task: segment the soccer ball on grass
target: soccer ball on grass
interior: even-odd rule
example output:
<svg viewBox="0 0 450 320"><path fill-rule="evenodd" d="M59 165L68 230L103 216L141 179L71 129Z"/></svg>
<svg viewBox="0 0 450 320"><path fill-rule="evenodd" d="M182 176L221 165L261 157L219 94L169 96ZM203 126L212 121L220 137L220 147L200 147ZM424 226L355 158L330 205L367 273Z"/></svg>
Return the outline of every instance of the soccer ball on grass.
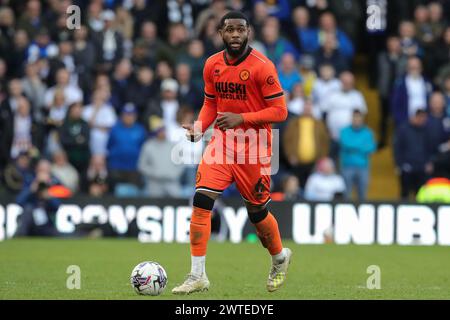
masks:
<svg viewBox="0 0 450 320"><path fill-rule="evenodd" d="M143 295L149 295L156 296L161 294L165 289L167 285L168 280L166 271L164 269L159 263L150 261L146 261L138 264L133 270L131 274L130 281L132 286L137 293Z"/></svg>

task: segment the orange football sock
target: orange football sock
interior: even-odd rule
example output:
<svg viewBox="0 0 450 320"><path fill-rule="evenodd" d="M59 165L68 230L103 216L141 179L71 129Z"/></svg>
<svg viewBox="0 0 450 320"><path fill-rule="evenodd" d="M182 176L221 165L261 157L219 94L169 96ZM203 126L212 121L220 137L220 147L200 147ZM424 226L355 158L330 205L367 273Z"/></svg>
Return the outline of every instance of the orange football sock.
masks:
<svg viewBox="0 0 450 320"><path fill-rule="evenodd" d="M263 246L268 249L271 255L275 255L280 253L283 248L280 233L278 228L278 224L274 216L269 212L265 219L255 224L257 234L260 239Z"/></svg>
<svg viewBox="0 0 450 320"><path fill-rule="evenodd" d="M207 251L207 243L210 237L211 229L211 211L197 207L193 207L193 211L190 224L190 233L191 255L194 256L205 256Z"/></svg>

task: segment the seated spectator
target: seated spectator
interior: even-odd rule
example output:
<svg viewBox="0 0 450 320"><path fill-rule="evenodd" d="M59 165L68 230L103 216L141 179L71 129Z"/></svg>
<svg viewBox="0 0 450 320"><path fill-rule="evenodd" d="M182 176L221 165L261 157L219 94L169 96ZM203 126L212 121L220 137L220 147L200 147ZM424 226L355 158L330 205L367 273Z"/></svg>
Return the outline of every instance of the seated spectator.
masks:
<svg viewBox="0 0 450 320"><path fill-rule="evenodd" d="M181 54L178 59L176 63L184 63L189 65L191 73L191 78L194 85L198 88L203 88L203 69L206 59L204 46L202 40L195 39L190 41L188 45L186 54Z"/></svg>
<svg viewBox="0 0 450 320"><path fill-rule="evenodd" d="M418 109L408 122L402 124L395 133L394 148L394 154L396 169L400 176L401 194L401 199L407 200L411 192L415 195L419 189L427 179L428 175L432 173L433 169L430 157L430 149L428 145L428 134L426 130L427 115L425 110Z"/></svg>
<svg viewBox="0 0 450 320"><path fill-rule="evenodd" d="M329 201L341 199L344 194L346 189L344 179L340 175L335 172L335 167L333 161L329 158L322 158L317 163L315 172L309 176L305 187L304 198L309 201Z"/></svg>
<svg viewBox="0 0 450 320"><path fill-rule="evenodd" d="M361 111L355 110L353 114L351 126L346 127L341 131L339 140L340 148L340 158L341 172L346 184L346 198L350 200L354 185L357 191L357 197L358 201L362 201L366 200L369 181L370 163L370 155L376 150L376 146L372 130L364 124L364 116Z"/></svg>
<svg viewBox="0 0 450 320"><path fill-rule="evenodd" d="M176 144L167 140L165 128L161 126L151 131L153 131L155 138L151 138L144 144L139 158L138 167L139 172L145 177L146 185L146 193L149 197L156 198L168 197L177 198L181 196L181 189L180 180L185 166L176 164L172 160L172 150Z"/></svg>
<svg viewBox="0 0 450 320"><path fill-rule="evenodd" d="M313 46L315 52L319 47L324 45L327 37L324 35L331 34L335 36L330 38L336 42L336 47L338 47L340 52L345 58L349 60L353 58L354 52L354 47L350 39L344 32L337 28L335 16L330 12L326 12L320 15L319 22L319 27L316 38L316 45Z"/></svg>
<svg viewBox="0 0 450 320"><path fill-rule="evenodd" d="M301 190L299 180L296 175L286 175L282 180L282 187L283 201L297 201L301 199Z"/></svg>
<svg viewBox="0 0 450 320"><path fill-rule="evenodd" d="M352 73L348 72L343 72L340 77L342 87L340 91L337 91L329 95L323 106L323 112L326 112L326 123L330 133L331 138L330 155L333 159L338 159L339 145L338 143L341 130L352 124L352 115L354 110L360 110L363 114L367 113L367 108L365 100L362 94L354 88L354 77Z"/></svg>
<svg viewBox="0 0 450 320"><path fill-rule="evenodd" d="M411 116L415 115L416 111L420 109L426 109L427 105L428 97L432 90L432 84L422 75L422 64L420 58L415 57L408 58L406 75L396 80L391 96L391 110L395 125L399 126L403 123L408 121Z"/></svg>
<svg viewBox="0 0 450 320"><path fill-rule="evenodd" d="M317 104L323 111L324 103L330 95L341 90L341 81L334 75L336 74L335 69L332 64L323 64L318 67L319 71L319 76L315 82L312 93L314 103Z"/></svg>
<svg viewBox="0 0 450 320"><path fill-rule="evenodd" d="M109 93L103 90L96 90L93 95L92 104L85 106L85 107L82 113L82 118L89 124L90 130L90 148L91 154L96 154L105 155L110 130L114 125L116 123L117 117L112 106L106 102L108 99Z"/></svg>
<svg viewBox="0 0 450 320"><path fill-rule="evenodd" d="M289 163L293 172L299 180L303 189L307 180L313 169L315 163L318 159L322 158L328 154L329 138L325 127L322 121L316 119L312 116L313 108L312 101L307 98L302 114L298 117L291 118L288 123L283 135L283 147L285 156Z"/></svg>
<svg viewBox="0 0 450 320"><path fill-rule="evenodd" d="M262 30L262 41L265 47L267 56L276 66L280 63L282 55L286 53L291 53L294 57L296 61L299 57L299 53L295 47L286 39L280 35L280 30L279 21L274 17L268 17L265 21Z"/></svg>
<svg viewBox="0 0 450 320"><path fill-rule="evenodd" d="M338 48L336 36L332 33L325 33L323 36L324 39L320 47L314 53L314 58L317 65L327 64L331 64L334 68L338 74L344 71L349 69L348 63L345 57L342 53L340 48Z"/></svg>
<svg viewBox="0 0 450 320"><path fill-rule="evenodd" d="M137 117L137 109L133 104L129 103L123 107L119 121L113 126L110 132L107 146L108 152L107 161L108 165L108 169L112 183L114 187L121 183L131 184L137 186L141 185L140 177L137 171L137 164L141 148L147 136L145 129L141 124L136 123Z"/></svg>
<svg viewBox="0 0 450 320"><path fill-rule="evenodd" d="M106 164L106 160L105 156L101 155L93 155L90 160L90 164L86 173L87 179L88 192L90 196L99 198L106 194L109 190L109 177L107 168Z"/></svg>
<svg viewBox="0 0 450 320"><path fill-rule="evenodd" d="M296 63L294 56L290 53L286 53L281 57L281 61L278 67L278 72L279 78L282 88L286 91L291 92L294 85L298 83L302 83L303 80L297 68Z"/></svg>
<svg viewBox="0 0 450 320"><path fill-rule="evenodd" d="M89 143L90 135L90 131L88 123L82 119L82 115L83 107L80 101L71 105L70 105L65 119L63 124L59 130L59 140L62 147L66 153L69 161L82 175L82 179L88 167L90 156Z"/></svg>
<svg viewBox="0 0 450 320"><path fill-rule="evenodd" d="M34 174L31 165L32 160L28 151L21 151L14 161L7 165L3 173L3 181L7 190L15 194L17 194L25 188L30 185L34 178Z"/></svg>
<svg viewBox="0 0 450 320"><path fill-rule="evenodd" d="M62 150L58 150L53 155L53 162L51 166L51 173L55 178L59 180L61 184L69 189L72 193L76 193L79 188L79 175L76 169L68 162L66 153Z"/></svg>

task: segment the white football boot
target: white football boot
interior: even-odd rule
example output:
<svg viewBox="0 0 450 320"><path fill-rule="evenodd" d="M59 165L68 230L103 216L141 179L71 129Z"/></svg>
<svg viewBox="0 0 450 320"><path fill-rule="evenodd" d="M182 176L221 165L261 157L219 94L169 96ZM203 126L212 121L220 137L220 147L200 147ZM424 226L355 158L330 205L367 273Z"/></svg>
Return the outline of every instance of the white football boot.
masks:
<svg viewBox="0 0 450 320"><path fill-rule="evenodd" d="M292 251L288 248L284 248L285 252L285 256L283 260L277 263L272 262L272 266L268 277L267 284L267 289L269 292L273 292L279 289L284 283L286 279L287 275L288 268L291 261Z"/></svg>
<svg viewBox="0 0 450 320"><path fill-rule="evenodd" d="M209 289L210 283L205 273L204 272L202 276L198 276L191 273L189 273L186 277L184 283L172 289L172 293L181 295L190 294L196 292L201 292L206 291Z"/></svg>

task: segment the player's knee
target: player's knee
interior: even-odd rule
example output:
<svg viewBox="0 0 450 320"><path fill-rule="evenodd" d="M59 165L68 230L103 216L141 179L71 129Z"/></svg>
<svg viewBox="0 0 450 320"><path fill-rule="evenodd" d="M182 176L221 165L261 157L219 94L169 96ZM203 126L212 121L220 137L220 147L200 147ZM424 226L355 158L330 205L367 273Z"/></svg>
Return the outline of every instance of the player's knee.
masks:
<svg viewBox="0 0 450 320"><path fill-rule="evenodd" d="M248 209L247 209L250 222L253 224L256 224L266 218L269 212L267 208L265 206L258 211L251 211Z"/></svg>
<svg viewBox="0 0 450 320"><path fill-rule="evenodd" d="M215 200L209 196L197 191L194 196L193 201L193 206L199 208L211 211L213 208Z"/></svg>

